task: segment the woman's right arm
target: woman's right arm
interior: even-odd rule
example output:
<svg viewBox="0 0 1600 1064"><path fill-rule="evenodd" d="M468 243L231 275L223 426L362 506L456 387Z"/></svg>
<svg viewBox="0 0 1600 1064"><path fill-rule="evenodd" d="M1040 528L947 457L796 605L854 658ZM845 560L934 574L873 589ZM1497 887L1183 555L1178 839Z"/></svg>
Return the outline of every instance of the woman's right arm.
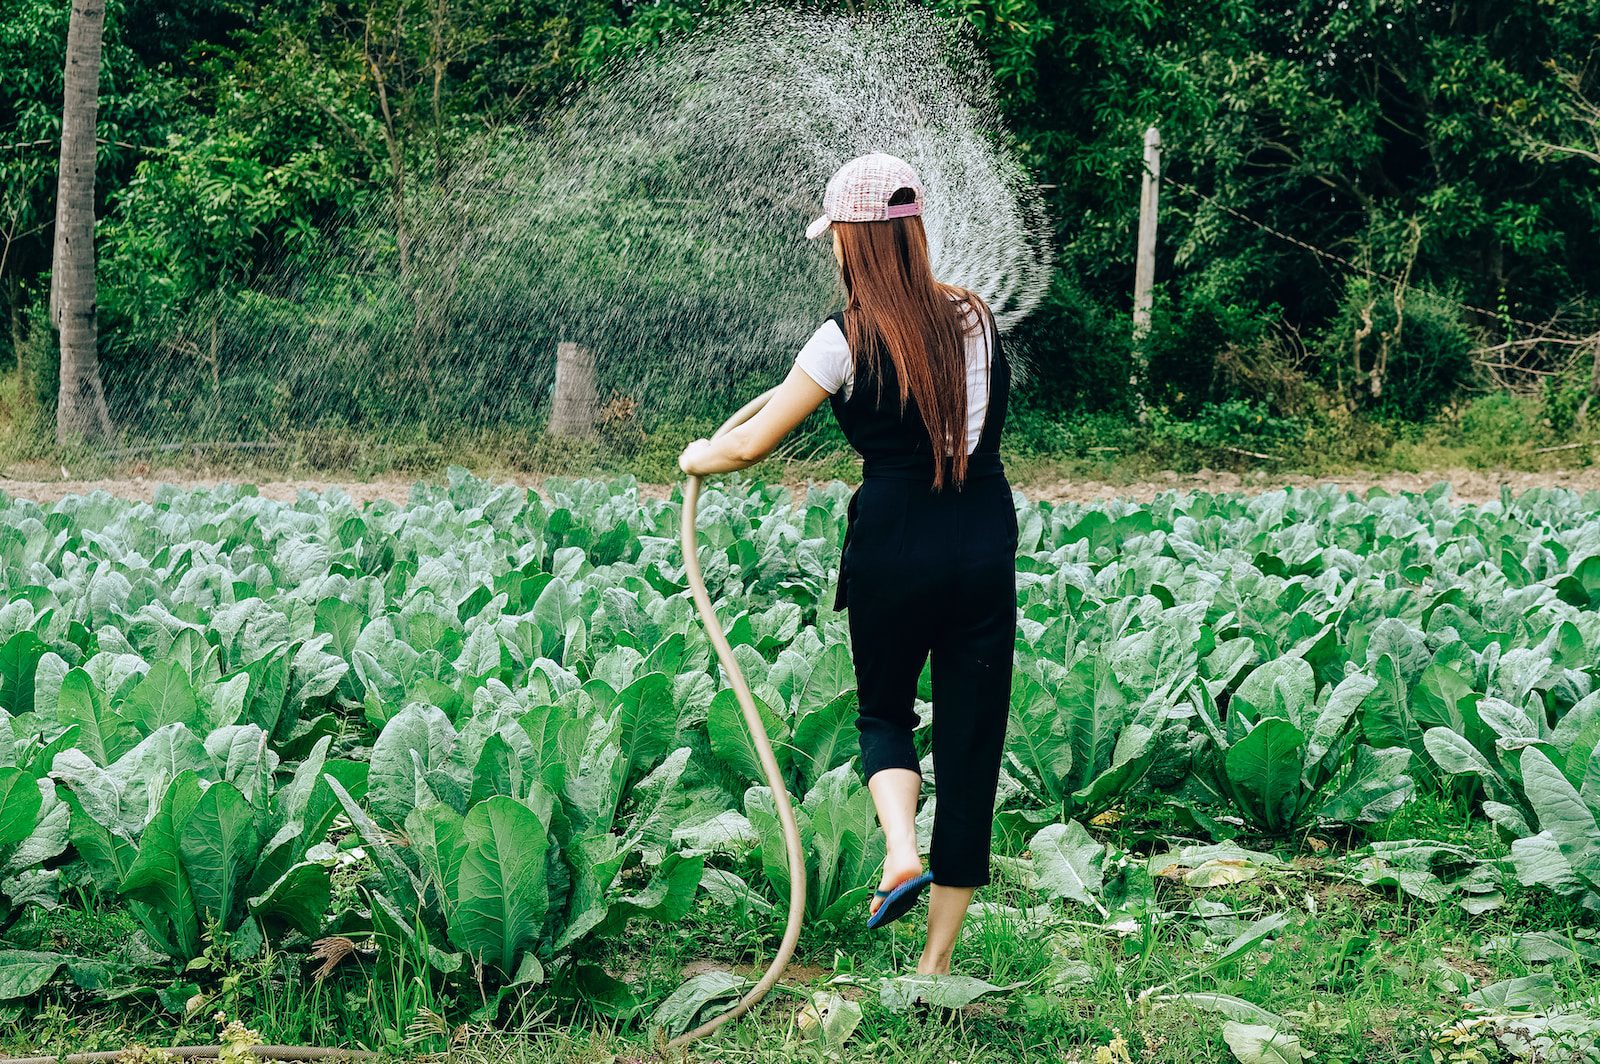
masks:
<svg viewBox="0 0 1600 1064"><path fill-rule="evenodd" d="M680 455L680 468L690 475L705 475L742 469L765 458L783 438L819 407L829 394L799 366L795 366L762 408L746 422L711 440L696 440Z"/></svg>

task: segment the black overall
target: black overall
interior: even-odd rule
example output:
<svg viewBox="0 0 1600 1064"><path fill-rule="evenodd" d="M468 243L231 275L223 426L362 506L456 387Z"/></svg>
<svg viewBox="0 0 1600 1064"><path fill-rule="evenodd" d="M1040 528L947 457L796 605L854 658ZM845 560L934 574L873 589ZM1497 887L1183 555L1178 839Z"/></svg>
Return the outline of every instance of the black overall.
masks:
<svg viewBox="0 0 1600 1064"><path fill-rule="evenodd" d="M932 490L933 444L912 399L901 413L897 379L891 359L881 358L882 387L858 370L849 399L834 395L830 404L849 442L863 457L863 482L850 500L835 609L847 608L858 688L863 779L891 766L921 771L912 736L918 721L913 702L924 663L930 661L933 706L931 743L936 801L928 865L935 884L972 888L988 883L993 812L1009 707L1016 620L1016 515L998 447L1007 407L1010 370L996 332L991 331L990 389L985 421L962 488L956 489L947 467L944 489ZM833 316L844 332L843 314Z"/></svg>

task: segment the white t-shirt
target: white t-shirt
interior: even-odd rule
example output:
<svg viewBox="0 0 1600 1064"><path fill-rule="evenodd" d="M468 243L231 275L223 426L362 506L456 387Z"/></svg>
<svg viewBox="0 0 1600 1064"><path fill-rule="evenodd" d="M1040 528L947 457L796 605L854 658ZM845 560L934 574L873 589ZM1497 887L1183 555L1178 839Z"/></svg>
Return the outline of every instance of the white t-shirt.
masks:
<svg viewBox="0 0 1600 1064"><path fill-rule="evenodd" d="M845 336L835 321L831 318L819 327L797 355L796 362L818 385L831 394L841 392L846 399L850 396L853 384L854 361ZM973 453L980 439L987 410L989 386L989 361L992 357L992 341L987 341L977 310L969 310L967 316L966 350L967 426L967 453Z"/></svg>

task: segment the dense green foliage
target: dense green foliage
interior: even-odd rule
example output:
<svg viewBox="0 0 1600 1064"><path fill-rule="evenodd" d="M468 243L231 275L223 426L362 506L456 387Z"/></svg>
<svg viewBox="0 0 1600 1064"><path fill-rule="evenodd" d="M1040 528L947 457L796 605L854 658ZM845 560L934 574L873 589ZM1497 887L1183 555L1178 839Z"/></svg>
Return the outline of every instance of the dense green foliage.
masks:
<svg viewBox="0 0 1600 1064"><path fill-rule="evenodd" d="M87 495L46 507L0 498L0 919L69 907L125 916L142 932L140 950L0 949L0 994L24 998L58 974L111 999L157 983L167 1010L218 994L216 957L362 942L378 986L413 980L461 995L487 1021L533 990L628 1018L646 1001L599 960L633 920L677 921L704 903L739 921L780 911L788 874L771 794L683 583L676 502L642 500L631 482L553 481L542 495L454 474L444 487L417 486L409 504L356 506L337 493L280 506L239 488L162 493L154 507ZM1525 889L1576 912L1600 907L1600 528L1593 499L1546 491L1475 508L1428 495L1360 498L1326 489L1240 497L1171 493L1146 506L1019 504L1017 671L996 823L996 873L1057 913L1062 901L1111 929L1215 918L1216 912L1159 915L1150 877L1174 865L1228 883L1275 859L1239 845L1338 831L1350 847L1331 856L1330 875L1484 915ZM870 795L860 779L846 619L828 608L848 491L837 482L799 497L754 482L706 495L701 562L800 809L812 932L836 933L859 920L884 852ZM1393 838L1375 828L1416 803L1464 802L1500 849ZM1203 845L1143 857L1090 836L1084 821L1156 809ZM686 1028L698 1009L738 985L701 978L678 988L659 1022ZM1219 966L1289 926L1281 914L1230 922ZM1290 1026L1254 1003L1210 1001L1233 1022ZM1147 992L1191 1004L1199 973ZM964 998L1000 989L971 979L935 991ZM892 983L882 1001L897 1009L918 986ZM925 838L937 790L918 813Z"/></svg>
<svg viewBox="0 0 1600 1064"><path fill-rule="evenodd" d="M1600 263L1591 237L1600 221L1592 159L1549 147L1593 144L1582 101L1594 95L1591 56L1600 26L1593 4L1261 4L1252 2L1039 4L1030 0L931 0L935 10L970 27L989 61L1017 143L1048 193L1060 263L1051 297L1017 338L1038 369L1026 402L1040 411L1126 410L1130 338L1127 318L1141 130L1154 122L1166 141L1164 200L1149 389L1159 417L1261 448L1339 431L1352 419L1428 419L1474 391L1509 382L1540 394L1544 431L1567 434L1587 412L1593 377L1589 351L1559 342L1497 348L1539 334L1519 321L1557 321L1554 336L1589 333ZM266 265L323 251L325 224L354 209L388 229L376 239L393 244L400 206L445 179L469 137L509 122L536 124L576 81L732 2L689 0L634 6L571 0L447 0L420 6L381 0L253 4L203 0L174 5L115 0L108 7L101 120L101 302L108 383L120 409L158 411L163 395L131 397L153 364L173 380L216 376L205 342L141 331L210 292L234 292ZM44 321L66 6L37 0L0 2L0 234L0 295L11 323L5 340L41 402L52 401L54 341ZM1336 265L1239 219L1229 209L1343 257L1359 269ZM457 405L493 395L492 382L464 379L449 388ZM412 381L375 382L414 419ZM282 310L244 300L234 312L267 316ZM1501 369L1486 377L1485 361L1554 373Z"/></svg>

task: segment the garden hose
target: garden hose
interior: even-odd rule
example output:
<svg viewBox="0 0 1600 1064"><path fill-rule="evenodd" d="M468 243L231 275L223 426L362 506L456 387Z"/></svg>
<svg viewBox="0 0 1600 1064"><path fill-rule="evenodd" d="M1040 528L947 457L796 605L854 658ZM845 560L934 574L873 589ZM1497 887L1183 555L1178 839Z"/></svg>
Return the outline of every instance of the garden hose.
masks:
<svg viewBox="0 0 1600 1064"><path fill-rule="evenodd" d="M732 1008L666 1043L669 1049L680 1049L747 1011L765 996L779 978L795 950L804 913L806 892L806 867L798 827L788 789L754 703L746 678L738 665L706 589L698 557L697 510L702 478L693 474L686 479L682 506L681 537L686 576L700 617L738 701L772 795L783 834L789 872L790 894L787 926L782 941L767 971L751 990ZM741 408L719 428L712 438L717 438L756 415L776 389L765 392Z"/></svg>

